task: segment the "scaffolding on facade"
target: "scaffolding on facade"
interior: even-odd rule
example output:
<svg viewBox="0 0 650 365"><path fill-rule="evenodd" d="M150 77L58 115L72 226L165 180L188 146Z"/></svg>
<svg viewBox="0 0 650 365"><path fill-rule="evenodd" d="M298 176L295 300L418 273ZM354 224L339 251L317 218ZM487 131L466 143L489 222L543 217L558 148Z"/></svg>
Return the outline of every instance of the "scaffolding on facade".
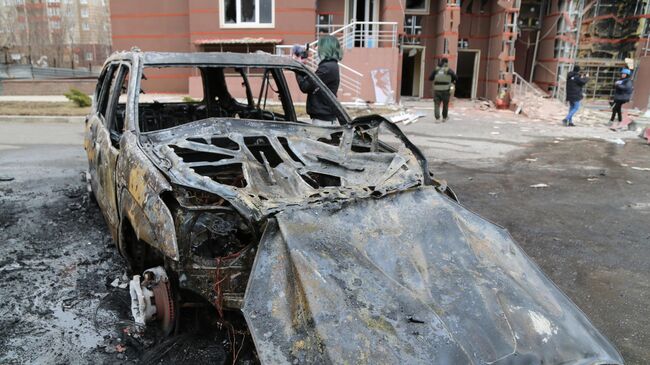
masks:
<svg viewBox="0 0 650 365"><path fill-rule="evenodd" d="M624 67L636 67L640 56L646 56L649 50L648 43L650 36L649 22L646 17L649 13L650 0L630 0L626 1L614 0L594 0L585 9L580 34L581 40L576 60L576 64L582 68L582 72L590 74L590 81L584 88L586 97L597 99L607 99L612 96L614 83L620 76L620 70Z"/></svg>
<svg viewBox="0 0 650 365"><path fill-rule="evenodd" d="M568 72L572 70L578 51L578 46L580 39L580 32L582 21L584 6L584 0L575 0L573 1L567 1L562 4L560 10L561 15L558 19L556 27L557 30L555 42L555 57L558 61L556 72L558 81L557 85L553 90L553 97L557 98L564 101L566 96L566 77Z"/></svg>

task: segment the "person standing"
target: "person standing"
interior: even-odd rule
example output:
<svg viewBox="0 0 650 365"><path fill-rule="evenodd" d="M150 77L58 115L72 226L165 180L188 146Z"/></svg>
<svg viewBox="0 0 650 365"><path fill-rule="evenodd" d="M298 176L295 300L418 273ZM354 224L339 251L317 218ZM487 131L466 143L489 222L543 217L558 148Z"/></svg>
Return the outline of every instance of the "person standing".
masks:
<svg viewBox="0 0 650 365"><path fill-rule="evenodd" d="M320 61L315 72L316 76L323 82L336 97L340 82L340 76L338 63L342 58L342 51L338 39L333 36L327 35L319 39L317 45L317 50ZM314 83L308 75L296 74L298 84L301 91L307 94L306 110L314 125L337 125L337 114L336 107L320 92L320 88ZM308 59L300 57L300 59L304 64ZM299 58L294 54L294 58Z"/></svg>
<svg viewBox="0 0 650 365"><path fill-rule="evenodd" d="M631 98L633 90L633 84L630 78L631 74L631 70L627 68L623 68L621 71L621 78L615 82L614 91L612 113L609 123L610 126L614 122L615 116L619 116L618 117L619 124L622 120L622 105L628 102Z"/></svg>
<svg viewBox="0 0 650 365"><path fill-rule="evenodd" d="M429 81L433 81L434 112L436 121L440 121L440 105L442 102L442 118L445 123L448 119L448 107L451 94L451 87L457 82L457 77L453 70L448 67L448 58L442 58L439 63L439 64L429 77Z"/></svg>
<svg viewBox="0 0 650 365"><path fill-rule="evenodd" d="M571 127L576 126L572 121L573 116L576 114L580 107L580 102L583 98L583 87L588 81L588 74L584 77L581 76L580 71L580 66L576 65L571 72L568 72L566 86L566 99L569 103L569 112L565 119L563 119L563 125Z"/></svg>

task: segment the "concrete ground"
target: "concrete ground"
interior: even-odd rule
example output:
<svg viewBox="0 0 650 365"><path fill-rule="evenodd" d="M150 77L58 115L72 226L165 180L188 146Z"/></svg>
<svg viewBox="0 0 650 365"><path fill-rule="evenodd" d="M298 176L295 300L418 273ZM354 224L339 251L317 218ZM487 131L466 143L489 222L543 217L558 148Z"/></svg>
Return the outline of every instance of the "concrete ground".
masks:
<svg viewBox="0 0 650 365"><path fill-rule="evenodd" d="M628 364L646 364L650 354L650 259L650 146L634 132L614 132L603 126L563 128L560 121L532 121L509 112L476 110L472 103L459 103L451 109L448 123L434 124L432 107L423 103L413 103L414 109L427 115L418 122L402 127L410 139L423 150L436 176L447 181L465 206L494 222L507 228L522 247L541 267L544 271L587 315L598 328L613 342ZM545 188L532 188L538 184L547 184Z"/></svg>
<svg viewBox="0 0 650 365"><path fill-rule="evenodd" d="M650 356L650 309L647 304L650 283L650 147L633 132L617 133L600 126L564 128L556 121L532 121L508 112L477 110L473 103L456 103L452 108L450 121L444 124L434 124L431 105L417 102L409 106L427 116L403 128L408 136L425 152L437 177L447 180L465 206L508 229L523 248L615 345L629 364L645 364ZM122 280L123 261L116 255L100 211L86 200L80 175L87 167L82 142L83 123L21 122L1 121L0 126L0 179L14 178L9 181L0 181L0 298L0 363L122 363L143 358L141 354L154 351L151 344L116 331L124 328L128 314L128 293L109 284L116 278ZM192 341L182 360L198 363L218 362L224 356L208 344ZM540 188L530 187L538 184L548 185Z"/></svg>

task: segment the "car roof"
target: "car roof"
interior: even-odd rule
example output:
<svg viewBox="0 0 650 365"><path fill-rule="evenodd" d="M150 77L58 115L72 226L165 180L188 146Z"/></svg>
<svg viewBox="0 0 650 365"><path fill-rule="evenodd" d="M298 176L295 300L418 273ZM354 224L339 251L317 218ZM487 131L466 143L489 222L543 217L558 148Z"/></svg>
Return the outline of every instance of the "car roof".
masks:
<svg viewBox="0 0 650 365"><path fill-rule="evenodd" d="M128 52L118 52L111 55L107 62L126 59L140 58L144 65L222 65L237 66L273 66L302 67L300 63L286 56L279 56L261 52L255 53L210 52L179 53L177 52L147 52L132 51Z"/></svg>

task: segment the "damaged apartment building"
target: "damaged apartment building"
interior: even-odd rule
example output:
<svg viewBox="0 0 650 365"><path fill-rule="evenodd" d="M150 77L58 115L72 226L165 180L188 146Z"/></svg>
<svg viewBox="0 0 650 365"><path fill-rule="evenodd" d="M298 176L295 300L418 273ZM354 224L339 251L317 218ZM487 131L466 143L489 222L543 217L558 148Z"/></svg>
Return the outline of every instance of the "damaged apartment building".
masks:
<svg viewBox="0 0 650 365"><path fill-rule="evenodd" d="M340 40L345 52L341 65L341 84L338 97L343 101L364 101L381 104L397 102L403 97L431 98L431 82L427 79L441 58L447 58L459 77L455 94L458 98L487 98L506 106L510 101L516 85L523 85L562 99L565 74L577 63L593 76L586 89L588 98L608 98L619 69L627 64L634 68L636 80L650 78L650 61L646 60L648 41L648 0L352 0L171 0L163 2L143 0L136 7L128 0L112 0L110 4L114 50L123 50L136 46L143 50L190 52L250 52L261 51L288 56L293 45L314 44L322 34L332 34ZM162 70L147 76L154 82L164 82L166 91L171 85L176 92L196 95L197 74L167 74ZM648 105L649 83L636 82L634 106L644 108ZM312 48L312 67L317 62Z"/></svg>

